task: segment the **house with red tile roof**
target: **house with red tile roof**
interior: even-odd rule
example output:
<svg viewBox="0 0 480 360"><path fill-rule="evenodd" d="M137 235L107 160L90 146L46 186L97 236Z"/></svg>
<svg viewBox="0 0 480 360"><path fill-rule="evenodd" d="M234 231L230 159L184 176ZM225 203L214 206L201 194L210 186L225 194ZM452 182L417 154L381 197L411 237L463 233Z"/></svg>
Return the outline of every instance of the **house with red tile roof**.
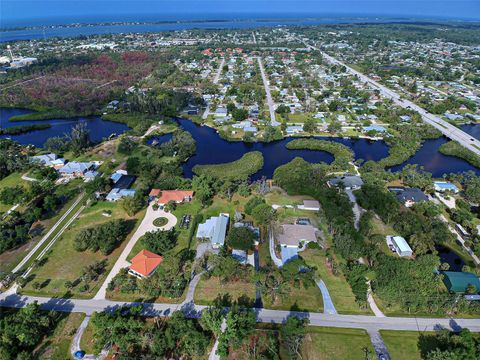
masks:
<svg viewBox="0 0 480 360"><path fill-rule="evenodd" d="M146 278L152 275L163 260L163 257L147 250L141 250L131 261L131 265L129 268L129 274L130 274L139 278Z"/></svg>
<svg viewBox="0 0 480 360"><path fill-rule="evenodd" d="M168 190L152 189L149 196L152 200L156 198L158 205L166 205L168 202L173 201L176 203L190 202L193 197L193 191L183 190Z"/></svg>

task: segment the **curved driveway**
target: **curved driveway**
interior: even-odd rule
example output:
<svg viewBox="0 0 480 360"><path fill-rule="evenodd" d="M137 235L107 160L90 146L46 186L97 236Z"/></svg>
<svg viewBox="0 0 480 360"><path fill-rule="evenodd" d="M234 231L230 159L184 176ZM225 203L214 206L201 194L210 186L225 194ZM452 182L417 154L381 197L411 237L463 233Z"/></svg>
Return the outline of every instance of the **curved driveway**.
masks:
<svg viewBox="0 0 480 360"><path fill-rule="evenodd" d="M96 300L100 300L105 299L108 285L114 277L118 274L121 269L129 266L130 264L127 260L128 256L137 242L145 233L158 230L169 230L175 226L177 222L177 218L172 214L159 209L156 211L152 209L153 201L148 207L145 216L140 225L132 236L128 243L120 255L109 274L94 298ZM152 222L159 217L164 217L168 219L168 223L161 227L156 227Z"/></svg>

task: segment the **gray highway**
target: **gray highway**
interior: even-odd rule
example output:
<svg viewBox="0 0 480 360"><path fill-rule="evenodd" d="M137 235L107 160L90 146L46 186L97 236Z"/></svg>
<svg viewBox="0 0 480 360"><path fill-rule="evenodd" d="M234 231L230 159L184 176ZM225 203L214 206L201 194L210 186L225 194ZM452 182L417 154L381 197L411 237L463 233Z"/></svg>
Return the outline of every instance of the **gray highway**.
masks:
<svg viewBox="0 0 480 360"><path fill-rule="evenodd" d="M312 49L320 51L325 59L332 64L344 66L350 74L357 76L362 81L368 84L373 88L379 90L382 96L391 100L397 105L401 107L411 109L417 111L421 116L423 121L434 127L450 139L458 142L463 146L478 155L480 155L480 141L467 133L437 116L426 111L426 110L409 100L401 98L399 94L383 85L375 81L367 76L348 66L344 63L327 54L316 47L304 42L305 46Z"/></svg>

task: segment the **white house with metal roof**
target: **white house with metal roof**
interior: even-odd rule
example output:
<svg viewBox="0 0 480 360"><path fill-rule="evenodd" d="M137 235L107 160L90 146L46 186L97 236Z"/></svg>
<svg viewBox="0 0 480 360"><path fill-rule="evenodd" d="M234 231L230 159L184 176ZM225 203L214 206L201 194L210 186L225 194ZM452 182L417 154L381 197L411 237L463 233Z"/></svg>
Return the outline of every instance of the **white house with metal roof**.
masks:
<svg viewBox="0 0 480 360"><path fill-rule="evenodd" d="M392 246L399 256L404 257L409 257L413 255L413 252L406 240L403 237L399 236L388 236L386 237L387 241L387 244Z"/></svg>
<svg viewBox="0 0 480 360"><path fill-rule="evenodd" d="M214 249L217 249L224 245L225 242L225 238L229 220L229 215L225 213L221 213L219 216L210 218L206 221L198 226L198 229L196 234L196 238L201 239L206 239L210 241Z"/></svg>

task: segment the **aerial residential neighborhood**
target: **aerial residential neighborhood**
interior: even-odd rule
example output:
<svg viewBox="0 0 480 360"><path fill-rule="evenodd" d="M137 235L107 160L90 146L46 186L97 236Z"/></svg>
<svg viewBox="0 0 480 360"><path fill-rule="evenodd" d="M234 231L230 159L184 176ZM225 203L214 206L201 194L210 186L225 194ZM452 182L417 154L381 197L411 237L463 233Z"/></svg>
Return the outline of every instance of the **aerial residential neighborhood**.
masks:
<svg viewBox="0 0 480 360"><path fill-rule="evenodd" d="M478 7L470 1L339 2L329 7L329 2L212 1L184 2L47 2L41 5L24 0L1 4L0 43L0 359L170 359L471 360L480 358L480 22Z"/></svg>

